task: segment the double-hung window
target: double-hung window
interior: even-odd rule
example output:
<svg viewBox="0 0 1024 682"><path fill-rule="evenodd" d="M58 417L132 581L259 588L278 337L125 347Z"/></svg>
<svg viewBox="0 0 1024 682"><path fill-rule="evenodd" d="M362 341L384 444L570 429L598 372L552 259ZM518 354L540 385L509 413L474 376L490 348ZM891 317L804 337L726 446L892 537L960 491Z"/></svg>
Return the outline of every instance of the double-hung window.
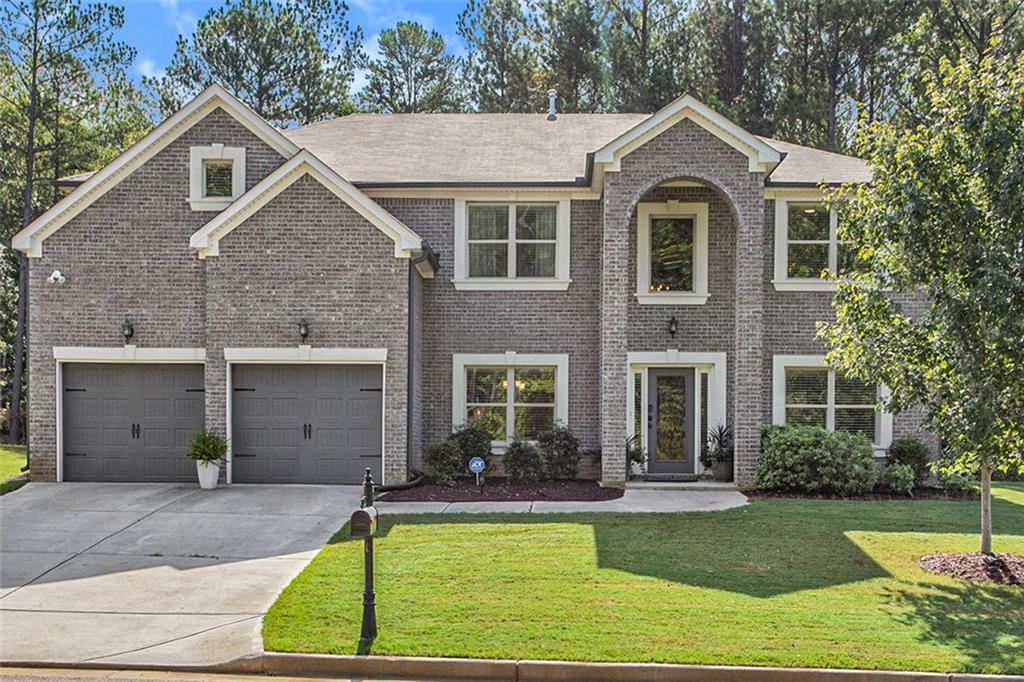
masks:
<svg viewBox="0 0 1024 682"><path fill-rule="evenodd" d="M461 289L566 289L569 284L568 272L569 236L569 201L501 202L456 200L455 287Z"/></svg>
<svg viewBox="0 0 1024 682"><path fill-rule="evenodd" d="M796 195L790 198L777 197L775 216L775 263L774 284L778 290L834 290L835 279L850 271L854 265L855 253L851 246L838 238L837 212L826 207L818 196L812 195Z"/></svg>
<svg viewBox="0 0 1024 682"><path fill-rule="evenodd" d="M536 440L540 434L551 429L555 424L567 422L567 357L563 355L521 355L510 353L487 355L455 355L453 377L453 427L457 428L463 424L475 424L490 433L494 445L502 447L514 440Z"/></svg>
<svg viewBox="0 0 1024 682"><path fill-rule="evenodd" d="M775 356L774 391L775 395L774 420L777 424L792 424L818 426L831 431L835 430L862 434L878 448L886 448L891 441L892 415L878 409L878 403L883 396L881 387L848 377L825 365L822 358L815 356Z"/></svg>

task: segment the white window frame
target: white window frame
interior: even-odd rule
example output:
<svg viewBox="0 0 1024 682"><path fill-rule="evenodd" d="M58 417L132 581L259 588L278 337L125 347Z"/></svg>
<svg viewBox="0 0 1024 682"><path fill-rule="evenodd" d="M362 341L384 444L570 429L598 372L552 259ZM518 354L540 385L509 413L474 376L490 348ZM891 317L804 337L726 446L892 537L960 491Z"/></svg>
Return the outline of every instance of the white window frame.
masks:
<svg viewBox="0 0 1024 682"><path fill-rule="evenodd" d="M772 283L777 291L835 291L837 287L836 279L812 278L793 278L788 276L788 257L790 240L788 239L789 217L789 204L822 204L824 200L823 193L816 191L802 191L775 195L774 266L774 276ZM832 272L836 272L838 263L838 248L839 242L837 232L838 221L835 209L829 209L829 251L827 268ZM794 242L800 243L801 239Z"/></svg>
<svg viewBox="0 0 1024 682"><path fill-rule="evenodd" d="M554 424L568 426L568 407L569 403L568 376L569 361L568 354L523 354L510 351L504 353L482 354L453 354L452 389L452 428L453 432L467 422L467 369L475 367L502 368L510 370L521 368L554 367L555 373ZM506 401L507 405L506 428L507 435L514 427L514 419L510 419L510 415L514 415L514 382L510 381ZM506 439L492 441L492 452L502 455L510 441Z"/></svg>
<svg viewBox="0 0 1024 682"><path fill-rule="evenodd" d="M777 425L786 425L785 373L787 369L828 369L828 390L826 402L826 428L830 431L834 431L835 409L835 370L827 364L823 355L774 355L773 360L773 423ZM873 445L876 457L884 456L893 439L893 414L885 410L877 410L876 441ZM892 392L886 387L880 384L877 389L877 396L880 402L886 400Z"/></svg>
<svg viewBox="0 0 1024 682"><path fill-rule="evenodd" d="M708 203L685 203L674 200L663 202L645 202L637 205L637 285L636 298L641 305L704 305L709 297L708 282ZM692 218L694 222L693 259L694 290L690 292L651 292L651 218Z"/></svg>
<svg viewBox="0 0 1024 682"><path fill-rule="evenodd" d="M228 147L222 144L214 144L205 146L194 146L190 148L190 191L189 202L193 211L219 211L226 208L245 192L245 147ZM227 160L232 161L232 193L230 197L206 197L205 192L205 162Z"/></svg>
<svg viewBox="0 0 1024 682"><path fill-rule="evenodd" d="M539 195L517 195L514 200L496 196L492 197L455 198L454 203L454 228L455 248L453 285L458 290L472 291L489 290L545 290L550 291L567 290L572 281L570 277L570 199ZM469 205L500 205L509 207L509 273L514 272L515 256L515 206L556 205L556 237L555 276L531 278L517 277L468 277L468 209Z"/></svg>

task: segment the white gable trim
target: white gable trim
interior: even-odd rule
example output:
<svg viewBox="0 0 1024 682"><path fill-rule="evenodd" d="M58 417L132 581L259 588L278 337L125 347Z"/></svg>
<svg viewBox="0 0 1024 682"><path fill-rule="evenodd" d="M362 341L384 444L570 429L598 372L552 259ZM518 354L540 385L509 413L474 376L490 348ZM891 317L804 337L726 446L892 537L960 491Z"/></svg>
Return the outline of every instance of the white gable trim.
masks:
<svg viewBox="0 0 1024 682"><path fill-rule="evenodd" d="M190 239L190 245L198 251L200 258L219 255L219 241L295 182L309 174L395 242L395 257L409 258L420 253L423 241L416 233L339 175L307 150L302 150L258 183L226 209L193 234Z"/></svg>
<svg viewBox="0 0 1024 682"><path fill-rule="evenodd" d="M298 152L299 148L253 111L218 84L213 84L180 109L105 167L95 173L60 201L14 236L11 246L31 257L41 257L43 241L206 116L218 107L222 109L286 158Z"/></svg>
<svg viewBox="0 0 1024 682"><path fill-rule="evenodd" d="M691 95L683 95L607 144L594 153L594 163L601 166L606 173L620 171L622 158L684 119L690 119L749 158L749 172L768 172L781 161L781 155L777 150L708 107Z"/></svg>

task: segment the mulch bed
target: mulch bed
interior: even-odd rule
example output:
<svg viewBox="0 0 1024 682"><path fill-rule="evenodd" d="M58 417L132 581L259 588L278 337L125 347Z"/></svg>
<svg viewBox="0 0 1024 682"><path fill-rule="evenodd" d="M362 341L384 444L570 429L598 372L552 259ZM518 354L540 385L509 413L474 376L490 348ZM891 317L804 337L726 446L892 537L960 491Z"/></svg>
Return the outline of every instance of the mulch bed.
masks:
<svg viewBox="0 0 1024 682"><path fill-rule="evenodd" d="M620 498L624 494L622 489L602 487L594 480L562 480L531 483L513 483L506 477L488 477L482 487L478 488L474 479L461 479L452 487L440 485L426 484L410 489L389 492L380 496L382 501L400 502L409 501L466 502L481 501L600 501Z"/></svg>
<svg viewBox="0 0 1024 682"><path fill-rule="evenodd" d="M811 499L860 500L878 501L949 500L979 499L979 494L975 492L962 492L927 486L915 488L913 497L881 491L871 493L866 495L851 497L843 497L835 495L813 494L791 491L783 491L760 489L743 490L750 499L774 498Z"/></svg>
<svg viewBox="0 0 1024 682"><path fill-rule="evenodd" d="M983 553L939 553L920 557L919 564L925 571L969 581L990 582L1019 585L1024 583L1024 556L1008 554L997 554L995 561L989 562Z"/></svg>

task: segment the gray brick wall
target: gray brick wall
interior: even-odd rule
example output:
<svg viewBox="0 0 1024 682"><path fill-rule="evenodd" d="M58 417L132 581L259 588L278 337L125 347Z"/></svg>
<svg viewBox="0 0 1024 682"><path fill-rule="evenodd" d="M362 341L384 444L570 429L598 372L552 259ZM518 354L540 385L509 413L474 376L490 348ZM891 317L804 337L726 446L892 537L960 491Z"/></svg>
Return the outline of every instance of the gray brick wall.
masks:
<svg viewBox="0 0 1024 682"><path fill-rule="evenodd" d="M384 476L387 483L406 480L407 398L408 260L394 257L394 242L310 176L305 175L220 241L220 256L207 258L206 336L207 358L207 425L226 432L224 347L294 347L300 343L296 322L304 318L310 323L307 343L315 347L388 348L385 376Z"/></svg>
<svg viewBox="0 0 1024 682"><path fill-rule="evenodd" d="M55 362L52 351L53 346L122 346L121 320L131 318L136 332L131 342L141 347L204 347L205 306L204 266L189 246L190 234L216 214L192 211L189 206L189 146L218 143L246 147L246 184L251 187L284 160L275 151L222 110L216 109L43 242L43 257L30 259L29 328L29 443L32 455L32 475L35 480L55 480L56 472ZM63 286L48 286L44 280L57 268L68 278Z"/></svg>

